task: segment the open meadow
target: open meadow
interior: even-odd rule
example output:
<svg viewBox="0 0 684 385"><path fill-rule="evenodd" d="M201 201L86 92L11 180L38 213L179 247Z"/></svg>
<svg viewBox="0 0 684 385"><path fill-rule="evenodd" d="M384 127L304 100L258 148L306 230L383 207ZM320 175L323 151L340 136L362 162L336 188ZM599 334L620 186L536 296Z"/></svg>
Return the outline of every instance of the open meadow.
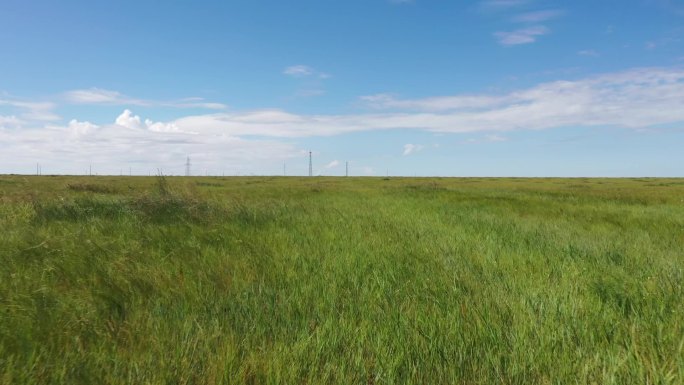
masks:
<svg viewBox="0 0 684 385"><path fill-rule="evenodd" d="M13 384L675 384L684 384L684 179L361 178L303 177L133 177L1 176L0 189L0 384Z"/></svg>

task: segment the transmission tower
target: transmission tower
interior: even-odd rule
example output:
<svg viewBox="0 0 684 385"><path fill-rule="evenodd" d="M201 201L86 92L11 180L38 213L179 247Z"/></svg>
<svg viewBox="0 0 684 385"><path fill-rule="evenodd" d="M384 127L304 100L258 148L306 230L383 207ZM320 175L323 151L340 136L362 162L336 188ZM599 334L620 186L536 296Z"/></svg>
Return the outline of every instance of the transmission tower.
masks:
<svg viewBox="0 0 684 385"><path fill-rule="evenodd" d="M190 176L191 174L191 165L190 158L188 155L186 162L185 167L186 165L185 172L185 176Z"/></svg>
<svg viewBox="0 0 684 385"><path fill-rule="evenodd" d="M309 175L310 177L313 176L312 156L312 153L310 150L309 155Z"/></svg>

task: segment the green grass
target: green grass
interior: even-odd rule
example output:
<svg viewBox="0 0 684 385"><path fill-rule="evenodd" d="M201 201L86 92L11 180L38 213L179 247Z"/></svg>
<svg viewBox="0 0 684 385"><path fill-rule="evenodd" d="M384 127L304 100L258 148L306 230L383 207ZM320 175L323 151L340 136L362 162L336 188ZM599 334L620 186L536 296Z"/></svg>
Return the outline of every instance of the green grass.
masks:
<svg viewBox="0 0 684 385"><path fill-rule="evenodd" d="M684 179L624 179L256 178L38 177L0 176L0 384L326 384L684 384Z"/></svg>

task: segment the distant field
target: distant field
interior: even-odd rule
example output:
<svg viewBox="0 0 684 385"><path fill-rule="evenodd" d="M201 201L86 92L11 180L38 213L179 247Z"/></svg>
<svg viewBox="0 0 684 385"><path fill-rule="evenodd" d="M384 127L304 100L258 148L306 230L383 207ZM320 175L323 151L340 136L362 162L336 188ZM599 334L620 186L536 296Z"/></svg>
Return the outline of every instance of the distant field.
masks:
<svg viewBox="0 0 684 385"><path fill-rule="evenodd" d="M0 176L0 384L401 384L684 384L684 179L497 179L475 178L92 177Z"/></svg>

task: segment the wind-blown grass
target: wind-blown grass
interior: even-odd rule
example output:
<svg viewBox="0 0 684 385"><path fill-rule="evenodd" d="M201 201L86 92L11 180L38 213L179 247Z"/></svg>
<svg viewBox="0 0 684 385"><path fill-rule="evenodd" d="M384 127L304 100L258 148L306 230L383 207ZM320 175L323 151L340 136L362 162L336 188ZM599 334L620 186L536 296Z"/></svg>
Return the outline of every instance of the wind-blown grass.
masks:
<svg viewBox="0 0 684 385"><path fill-rule="evenodd" d="M678 384L684 381L684 182L680 179L601 179L235 178L0 177L0 376L0 384L96 383L203 384L317 383L416 384L500 383L517 384L576 383L622 384L627 383ZM79 185L107 188L72 188Z"/></svg>

